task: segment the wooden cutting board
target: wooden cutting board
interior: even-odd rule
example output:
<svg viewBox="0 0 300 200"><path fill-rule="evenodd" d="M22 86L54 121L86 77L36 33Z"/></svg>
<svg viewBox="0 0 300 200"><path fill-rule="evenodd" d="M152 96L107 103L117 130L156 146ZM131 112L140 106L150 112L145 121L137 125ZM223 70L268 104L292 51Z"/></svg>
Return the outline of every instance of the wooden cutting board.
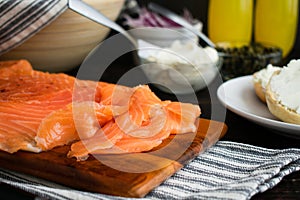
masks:
<svg viewBox="0 0 300 200"><path fill-rule="evenodd" d="M20 151L14 154L10 154L5 152L0 151L0 167L20 172L42 178L74 188L82 190L126 197L142 197L159 185L165 180L217 141L226 133L227 127L224 123L200 118L198 122L198 128L196 133L189 133L171 136L167 139L158 147L147 153L143 153L120 155L114 155L90 156L88 160L81 162L77 162L75 158L67 158L66 155L69 150L69 146L59 147L47 152L43 152L38 154Z"/></svg>

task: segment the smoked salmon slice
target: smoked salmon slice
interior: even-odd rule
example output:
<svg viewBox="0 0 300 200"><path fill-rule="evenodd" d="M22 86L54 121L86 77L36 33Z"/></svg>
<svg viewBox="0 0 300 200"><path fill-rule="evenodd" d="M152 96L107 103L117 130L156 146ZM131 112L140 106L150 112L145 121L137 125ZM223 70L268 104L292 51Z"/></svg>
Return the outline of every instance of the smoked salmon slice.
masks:
<svg viewBox="0 0 300 200"><path fill-rule="evenodd" d="M61 108L68 104L72 101L72 91L61 85L67 85L71 86L74 79L73 77L68 78L63 74L57 74L54 76L49 76L51 74L34 71L29 63L23 59L19 61L13 61L1 62L0 75L0 139L1 149L6 151L12 153L21 149L29 151L39 152L41 150L35 146L34 138L37 132L37 130L43 118L53 111ZM24 140L18 139L15 139L18 138L24 138Z"/></svg>
<svg viewBox="0 0 300 200"><path fill-rule="evenodd" d="M5 101L0 102L0 134L2 139L0 139L1 146L6 146L5 151L12 153L20 149L30 151L38 152L41 150L37 148L33 148L35 145L34 137L35 137L39 126L41 122L47 115L56 110L61 108L66 105L72 100L70 91L62 90L64 91L57 92L55 96L46 95L49 98L42 100L34 100L36 101L31 100L27 102L11 101ZM15 136L19 135L19 137L26 137L26 143L22 142L22 145L12 139L9 139L6 137L13 138L9 136L13 132Z"/></svg>
<svg viewBox="0 0 300 200"><path fill-rule="evenodd" d="M101 90L101 103L105 105L123 106L127 106L129 104L129 100L133 93L134 89L132 88L120 85L110 84L112 83L99 82L99 83Z"/></svg>
<svg viewBox="0 0 300 200"><path fill-rule="evenodd" d="M26 60L15 60L11 61L4 61L0 62L0 79L7 79L11 76L22 75L30 75L32 72L32 67L30 63Z"/></svg>
<svg viewBox="0 0 300 200"><path fill-rule="evenodd" d="M80 161L85 160L92 154L118 154L144 152L149 151L160 144L172 134L180 134L196 131L195 121L201 114L200 106L187 103L163 101L156 96L147 85L141 85L134 87L130 87L109 83L84 80L80 80L62 73L53 74L33 70L29 62L25 60L0 62L0 150L13 153L20 150L35 152L47 151L62 145L70 145L70 150L67 156L76 158Z"/></svg>
<svg viewBox="0 0 300 200"><path fill-rule="evenodd" d="M112 120L107 123L100 129L97 132L94 136L86 139L81 140L72 144L71 149L68 154L68 157L76 157L78 161L82 161L86 160L89 156L89 154L91 154L95 153L99 150L107 149L113 147L117 141L121 139L124 135L124 134L118 127L116 123Z"/></svg>
<svg viewBox="0 0 300 200"><path fill-rule="evenodd" d="M196 130L195 120L201 115L200 106L194 104L166 101L162 101L152 92L148 86L137 86L130 91L126 90L131 94L123 95L130 99L123 102L128 102L127 105L123 104L122 105L127 107L127 111L115 117L111 123L112 130L108 129L104 129L102 137L95 136L88 139L77 142L71 145L71 149L67 156L71 157L76 157L79 162L88 158L89 154L97 155L98 154L118 154L144 152L148 151L161 144L164 139L168 138L170 134L185 133L192 132ZM112 137L104 137L112 133L119 136L111 140ZM110 90L114 90L112 86ZM104 144L111 144L109 145L102 145Z"/></svg>
<svg viewBox="0 0 300 200"><path fill-rule="evenodd" d="M167 127L170 131L171 133L178 134L182 133L195 132L197 128L195 124L195 120L191 120L200 117L201 112L199 106L188 103L176 102L170 102L170 103L166 105L167 115L168 115L167 120L168 127Z"/></svg>
<svg viewBox="0 0 300 200"><path fill-rule="evenodd" d="M89 138L95 135L99 129L103 126L109 121L113 119L113 114L112 107L99 104L99 103L91 101L85 101L83 102L75 102L71 103L64 108L55 111L50 114L43 119L39 126L35 140L37 142L36 146L44 151L49 150L55 147L64 145L77 140Z"/></svg>
<svg viewBox="0 0 300 200"><path fill-rule="evenodd" d="M36 146L35 136L36 136L42 121L53 112L62 109L75 100L80 101L84 101L92 98L96 101L100 101L100 94L98 85L91 81L81 81L65 74L50 74L33 70L30 64L24 60L12 61L0 62L0 145L0 149L12 153L20 150L24 150L38 152L42 150L41 148ZM97 91L93 93L88 89L92 88ZM75 94L74 92L74 86L78 86ZM17 137L25 139L15 140ZM42 130L46 132L48 130Z"/></svg>

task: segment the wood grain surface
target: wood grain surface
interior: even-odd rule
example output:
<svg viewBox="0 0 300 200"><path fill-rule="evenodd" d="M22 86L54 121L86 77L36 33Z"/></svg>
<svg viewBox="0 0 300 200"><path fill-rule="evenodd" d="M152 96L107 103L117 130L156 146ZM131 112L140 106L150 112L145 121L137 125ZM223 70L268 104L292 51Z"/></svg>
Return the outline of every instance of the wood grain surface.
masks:
<svg viewBox="0 0 300 200"><path fill-rule="evenodd" d="M227 132L227 127L224 123L201 118L198 122L198 128L196 133L191 133L172 135L156 148L149 152L131 154L115 155L100 155L90 156L87 161L78 162L73 158L67 158L66 155L70 147L68 146L59 147L47 152L38 153L38 154L20 151L14 154L10 154L5 152L0 152L0 167L20 172L38 177L68 186L74 188L82 190L127 197L142 197L159 185L165 180L185 165L220 139Z"/></svg>

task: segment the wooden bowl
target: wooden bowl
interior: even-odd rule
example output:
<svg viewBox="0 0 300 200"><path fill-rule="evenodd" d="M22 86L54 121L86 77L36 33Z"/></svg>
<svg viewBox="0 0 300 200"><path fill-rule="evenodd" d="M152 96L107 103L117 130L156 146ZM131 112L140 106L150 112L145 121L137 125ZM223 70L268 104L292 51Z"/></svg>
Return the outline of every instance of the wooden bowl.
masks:
<svg viewBox="0 0 300 200"><path fill-rule="evenodd" d="M88 19L68 9L59 16L56 20L19 46L8 52L0 56L0 60L5 60L26 59L30 61L35 69L52 72L63 72L68 71L80 65L89 52L107 36L110 30L110 29ZM104 15L113 20L116 20L121 10L125 0L85 0L85 2L102 12Z"/></svg>

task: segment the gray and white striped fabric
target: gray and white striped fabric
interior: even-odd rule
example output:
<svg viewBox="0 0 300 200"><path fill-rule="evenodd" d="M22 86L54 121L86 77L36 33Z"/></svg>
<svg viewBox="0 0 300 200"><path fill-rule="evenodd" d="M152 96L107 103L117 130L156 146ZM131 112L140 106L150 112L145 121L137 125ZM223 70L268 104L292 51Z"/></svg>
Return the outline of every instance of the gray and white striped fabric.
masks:
<svg viewBox="0 0 300 200"><path fill-rule="evenodd" d="M257 193L263 192L273 187L281 181L283 177L293 172L300 170L300 149L293 149L273 150L239 143L224 141L219 142L199 156L147 195L144 199L239 199L249 199ZM76 190L25 175L5 170L0 170L0 182L8 184L43 198L56 199L78 199L82 200L117 199L131 199L81 191Z"/></svg>
<svg viewBox="0 0 300 200"><path fill-rule="evenodd" d="M50 23L64 11L67 7L68 0L0 0L0 55L18 46L31 37L40 30Z"/></svg>

